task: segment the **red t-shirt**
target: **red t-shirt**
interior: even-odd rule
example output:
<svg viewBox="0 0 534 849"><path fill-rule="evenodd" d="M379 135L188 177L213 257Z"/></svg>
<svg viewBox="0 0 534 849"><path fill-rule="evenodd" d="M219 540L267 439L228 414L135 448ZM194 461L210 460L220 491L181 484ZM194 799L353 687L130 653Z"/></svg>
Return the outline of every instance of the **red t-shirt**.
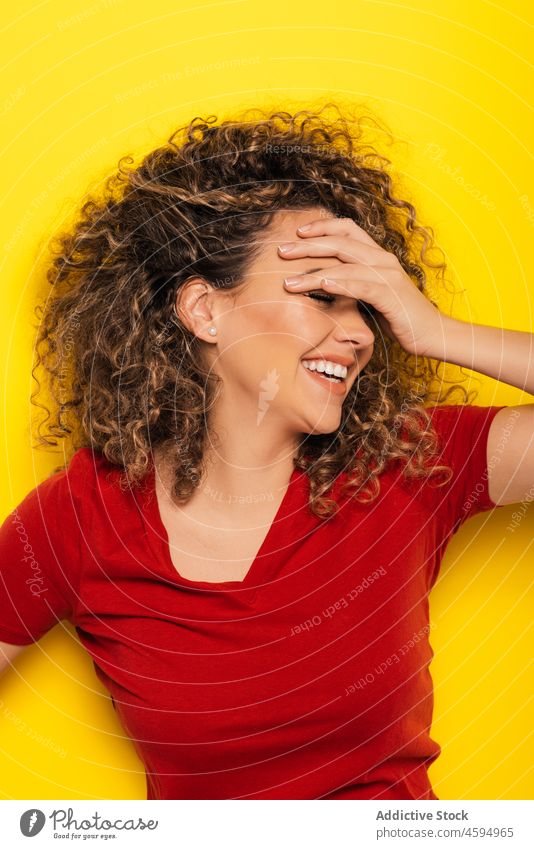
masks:
<svg viewBox="0 0 534 849"><path fill-rule="evenodd" d="M428 596L450 537L467 517L495 507L488 494L486 448L490 422L502 407L452 406L430 407L443 451L441 458L455 470L451 483L440 489L428 480L404 481L395 462L382 474L380 498L369 506L342 497L339 514L325 522L307 510L308 478L296 469L278 513L244 581L209 583L182 578L173 565L155 494L153 471L145 479L143 489L122 491L116 482L120 471L91 448L78 449L68 465L37 486L4 521L0 533L0 640L18 645L36 641L60 620L69 620L94 661L96 673L110 693L124 729L133 740L147 772L147 799L436 799L426 772L441 750L430 736L433 703ZM343 474L335 482L334 494L338 494Z"/></svg>

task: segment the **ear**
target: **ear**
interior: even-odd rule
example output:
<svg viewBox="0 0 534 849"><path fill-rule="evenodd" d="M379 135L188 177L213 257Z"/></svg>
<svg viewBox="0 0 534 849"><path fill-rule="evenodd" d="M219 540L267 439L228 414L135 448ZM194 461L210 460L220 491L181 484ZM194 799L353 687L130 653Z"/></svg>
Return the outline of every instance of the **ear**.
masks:
<svg viewBox="0 0 534 849"><path fill-rule="evenodd" d="M185 325L196 337L208 341L213 341L213 337L208 332L208 328L213 325L214 317L212 312L211 297L213 289L203 278L195 277L185 282L179 289L176 296L175 305L176 314L181 323Z"/></svg>

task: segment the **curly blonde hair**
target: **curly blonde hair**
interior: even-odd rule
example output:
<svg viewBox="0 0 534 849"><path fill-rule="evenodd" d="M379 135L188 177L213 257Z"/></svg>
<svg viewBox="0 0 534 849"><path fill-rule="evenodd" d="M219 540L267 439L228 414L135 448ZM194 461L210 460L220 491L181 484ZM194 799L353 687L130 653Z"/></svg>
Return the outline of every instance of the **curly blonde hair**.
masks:
<svg viewBox="0 0 534 849"><path fill-rule="evenodd" d="M261 245L254 237L260 229L268 227L277 211L320 207L334 216L353 218L381 246L393 252L418 289L429 298L425 267L443 276L446 262L432 263L427 254L433 246L433 232L417 223L413 204L394 196L387 168L391 161L365 144L362 114L345 118L336 104L329 102L318 111L272 112L252 108L235 118L217 124L217 116L197 117L173 133L167 143L147 154L136 168L132 156L123 157L97 197L86 197L71 228L57 238L46 274L54 293L34 310L38 319L33 376L38 385L30 400L48 413L37 429L37 447L57 446L57 439L71 438L73 453L84 445L102 453L109 462L123 469L120 487L140 485L154 461L154 450L162 446L174 472L172 497L179 505L187 502L202 480L210 411L220 378L204 369L197 339L177 318L174 307L178 289L190 278L199 276L217 289L238 290ZM423 404L433 399L432 382L443 383L436 361L407 354L398 343L378 332L373 355L344 401L341 424L336 434L307 435L293 464L307 473L310 484L309 509L319 517L329 516L338 506L327 494L340 472L347 472L346 491L361 502L373 502L380 492L380 475L388 463L398 461L406 478L446 474L445 484L453 473L447 465L427 465L437 448L437 435ZM42 368L52 408L36 400L42 385L36 374ZM459 389L468 401L466 389L456 383L437 404ZM368 308L366 320L373 323L373 308ZM331 106L337 115L326 117Z"/></svg>

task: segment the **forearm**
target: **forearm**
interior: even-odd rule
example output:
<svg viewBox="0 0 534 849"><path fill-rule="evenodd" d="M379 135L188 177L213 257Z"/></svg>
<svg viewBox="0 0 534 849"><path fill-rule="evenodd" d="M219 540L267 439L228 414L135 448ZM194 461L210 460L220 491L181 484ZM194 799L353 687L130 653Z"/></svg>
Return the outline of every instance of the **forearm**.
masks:
<svg viewBox="0 0 534 849"><path fill-rule="evenodd" d="M470 323L446 316L443 319L443 332L440 339L436 339L435 350L431 351L430 356L439 360L462 366L518 388L534 396L534 334Z"/></svg>

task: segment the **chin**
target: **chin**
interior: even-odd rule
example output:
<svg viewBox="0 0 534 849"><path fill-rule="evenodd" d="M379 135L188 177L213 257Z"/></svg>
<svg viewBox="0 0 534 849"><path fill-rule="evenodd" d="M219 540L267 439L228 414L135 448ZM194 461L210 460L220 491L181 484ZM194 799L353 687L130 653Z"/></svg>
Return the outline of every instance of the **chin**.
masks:
<svg viewBox="0 0 534 849"><path fill-rule="evenodd" d="M329 412L322 417L321 420L312 424L308 422L306 432L311 435L326 435L337 431L341 422L341 406L340 409L339 414L335 415L333 412Z"/></svg>

